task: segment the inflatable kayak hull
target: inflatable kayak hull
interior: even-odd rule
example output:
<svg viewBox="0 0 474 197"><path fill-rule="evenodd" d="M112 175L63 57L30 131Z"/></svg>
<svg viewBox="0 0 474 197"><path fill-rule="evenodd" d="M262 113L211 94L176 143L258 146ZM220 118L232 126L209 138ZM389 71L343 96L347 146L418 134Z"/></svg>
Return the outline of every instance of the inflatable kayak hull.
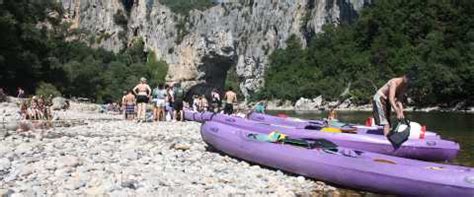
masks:
<svg viewBox="0 0 474 197"><path fill-rule="evenodd" d="M328 152L321 148L311 149L284 144L274 143L256 140L249 136L259 133L213 121L206 121L201 128L201 134L204 141L218 150L235 157L262 165L305 176L353 188L369 191L401 195L430 196L474 196L474 169L470 168L432 163L396 157L374 153L364 152L338 147L336 152Z"/></svg>
<svg viewBox="0 0 474 197"><path fill-rule="evenodd" d="M274 116L266 114L252 112L247 115L248 119L258 121L274 124L293 127L300 129L312 129L317 128L326 123L322 120L309 120L297 118L289 117L282 117ZM383 128L380 126L369 126L353 124L348 124L349 127L356 128L356 132L359 134L368 134L383 135ZM436 132L426 131L423 138L428 139L440 139L440 137Z"/></svg>
<svg viewBox="0 0 474 197"><path fill-rule="evenodd" d="M401 147L395 149L389 141L383 135L361 134L324 132L317 130L298 129L290 127L270 124L263 122L254 121L238 117L205 112L200 115L196 114L197 119L201 121L207 120L211 120L246 129L254 130L263 133L269 133L276 130L282 133L301 138L313 139L316 138L324 138L330 140L338 145L353 149L403 157L431 161L448 161L454 159L460 150L459 144L455 142L441 139L426 139L422 140L416 139L410 139L403 143Z"/></svg>

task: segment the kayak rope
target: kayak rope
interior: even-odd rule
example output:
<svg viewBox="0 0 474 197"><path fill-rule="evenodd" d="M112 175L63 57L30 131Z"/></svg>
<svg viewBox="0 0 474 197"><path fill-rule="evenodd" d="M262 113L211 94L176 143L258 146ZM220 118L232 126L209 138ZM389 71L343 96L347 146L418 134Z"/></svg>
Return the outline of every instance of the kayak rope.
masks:
<svg viewBox="0 0 474 197"><path fill-rule="evenodd" d="M426 167L426 169L435 170L444 170L444 168L442 167L432 166L428 166L430 167Z"/></svg>
<svg viewBox="0 0 474 197"><path fill-rule="evenodd" d="M389 164L393 164L396 165L397 163L393 161L385 159L381 159L377 158L373 160L376 162Z"/></svg>

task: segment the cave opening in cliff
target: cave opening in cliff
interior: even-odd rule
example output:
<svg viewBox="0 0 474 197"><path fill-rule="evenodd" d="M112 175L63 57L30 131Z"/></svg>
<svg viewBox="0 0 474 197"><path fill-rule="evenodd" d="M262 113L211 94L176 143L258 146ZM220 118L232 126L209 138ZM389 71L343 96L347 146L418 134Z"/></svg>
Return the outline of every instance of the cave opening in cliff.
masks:
<svg viewBox="0 0 474 197"><path fill-rule="evenodd" d="M339 18L340 18L340 22L349 23L354 23L354 22L358 17L358 13L354 8L352 4L352 3L344 1L345 0L337 0L337 3L339 7L340 11ZM364 1L364 5L366 2L367 1Z"/></svg>
<svg viewBox="0 0 474 197"><path fill-rule="evenodd" d="M190 88L186 95L186 100L189 101L191 100L193 95L206 95L206 97L210 97L212 89L216 89L222 94L224 90L227 74L231 68L235 66L237 58L236 56L223 56L215 54L211 54L202 58L202 64L198 68L203 74L199 80L204 80L205 83L198 84Z"/></svg>
<svg viewBox="0 0 474 197"><path fill-rule="evenodd" d="M129 14L136 0L123 0L121 1L125 9Z"/></svg>

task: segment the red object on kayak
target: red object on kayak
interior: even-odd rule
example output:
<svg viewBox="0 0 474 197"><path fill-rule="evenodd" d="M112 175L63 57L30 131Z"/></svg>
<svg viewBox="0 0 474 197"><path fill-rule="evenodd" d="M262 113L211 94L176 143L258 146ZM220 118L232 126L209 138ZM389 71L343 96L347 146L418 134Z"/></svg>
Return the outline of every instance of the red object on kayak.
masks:
<svg viewBox="0 0 474 197"><path fill-rule="evenodd" d="M369 126L368 127L372 126L372 118L370 117L369 116L365 122L365 126Z"/></svg>
<svg viewBox="0 0 474 197"><path fill-rule="evenodd" d="M276 116L283 118L288 118L288 115L281 113Z"/></svg>
<svg viewBox="0 0 474 197"><path fill-rule="evenodd" d="M421 128L420 139L424 139L425 137L426 130L426 126L424 124Z"/></svg>

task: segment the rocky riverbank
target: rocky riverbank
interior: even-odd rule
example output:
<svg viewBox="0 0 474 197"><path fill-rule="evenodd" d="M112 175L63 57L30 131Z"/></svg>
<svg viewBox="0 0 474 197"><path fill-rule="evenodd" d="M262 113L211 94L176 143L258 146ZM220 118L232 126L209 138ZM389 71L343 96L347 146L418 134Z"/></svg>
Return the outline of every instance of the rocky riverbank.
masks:
<svg viewBox="0 0 474 197"><path fill-rule="evenodd" d="M301 98L294 103L290 101L286 100L282 100L278 99L267 101L267 110L284 111L289 111L310 112L312 113L317 112L330 111L328 110L336 106L336 110L341 111L372 111L372 104L367 104L361 105L353 103L348 99L340 103L337 101L326 101L320 96L312 99L305 98ZM404 111L417 112L449 112L470 113L474 113L474 107L467 107L462 105L465 103L461 103L456 106L452 107L439 107L441 106L419 108L411 106L407 107ZM250 109L256 103L249 103L246 107Z"/></svg>
<svg viewBox="0 0 474 197"><path fill-rule="evenodd" d="M217 153L209 149L201 139L199 132L200 124L192 122L137 123L121 120L119 115L99 114L95 105L72 103L69 111L54 112L62 119L83 119L86 124L70 127L58 127L44 131L24 132L8 131L4 137L0 136L0 196L11 194L22 194L26 196L61 196L84 195L138 196L175 195L220 195L231 194L292 196L297 195L310 195L315 193L338 194L336 189L321 182L312 180L299 176L288 175L277 170L268 169ZM12 113L14 105L3 104L1 112L3 117L13 117Z"/></svg>

